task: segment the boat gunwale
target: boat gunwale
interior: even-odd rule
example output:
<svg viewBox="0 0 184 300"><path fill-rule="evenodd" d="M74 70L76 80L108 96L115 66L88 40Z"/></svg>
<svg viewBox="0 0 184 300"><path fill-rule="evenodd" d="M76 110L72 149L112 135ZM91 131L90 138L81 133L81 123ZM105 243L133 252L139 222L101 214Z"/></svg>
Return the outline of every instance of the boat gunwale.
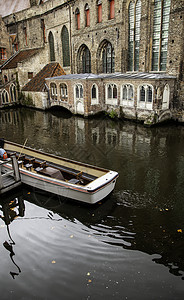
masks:
<svg viewBox="0 0 184 300"><path fill-rule="evenodd" d="M108 173L112 172L115 173L115 176L114 176L107 181L107 180L102 184L101 184L94 188L88 187L89 184L85 186L83 186L66 182L60 179L54 178L50 178L44 175L40 174L36 174L31 171L20 168L20 173L26 176L33 177L37 180L49 182L51 184L56 184L62 186L67 189L77 190L84 193L93 194L110 184L110 183L118 178L118 173L114 171L109 171ZM6 167L9 168L9 162L7 162ZM98 178L94 180L94 181L99 179Z"/></svg>
<svg viewBox="0 0 184 300"><path fill-rule="evenodd" d="M12 142L5 140L4 141L5 146L9 144L13 146L20 147L20 151L22 149L27 149L28 151L32 151L41 155L45 155L49 157L54 158L65 161L66 162L76 164L74 165L82 166L86 167L90 169L94 169L98 171L101 171L107 173L112 170L109 170L101 167L99 167L85 163L78 161L73 160L66 158L53 154L48 153L46 152L31 148L32 147L25 146ZM99 178L102 176L98 177ZM5 148L6 150L6 147Z"/></svg>

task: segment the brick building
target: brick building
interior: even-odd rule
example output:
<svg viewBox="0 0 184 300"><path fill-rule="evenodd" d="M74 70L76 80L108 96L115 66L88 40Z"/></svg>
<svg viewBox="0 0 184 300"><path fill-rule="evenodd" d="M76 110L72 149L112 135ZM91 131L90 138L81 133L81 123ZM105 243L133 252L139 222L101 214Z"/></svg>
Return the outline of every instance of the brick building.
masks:
<svg viewBox="0 0 184 300"><path fill-rule="evenodd" d="M114 109L128 117L131 115L136 118L141 115L146 115L150 113L148 99L152 94L152 111L163 115L163 110L169 110L167 115L184 122L184 69L183 65L184 57L184 41L182 37L184 33L184 1L172 0L72 0L20 1L8 0L10 11L6 12L4 8L3 20L9 34L15 38L19 50L24 49L41 48L36 60L36 65L28 62L27 72L38 72L38 60L42 61L45 65L51 62L58 62L67 74L109 74L109 84L117 84L117 80L121 80L117 89L117 101L106 101L107 78L101 76L102 90L99 95L99 103L93 105L93 109L89 110L90 104L92 100L91 96L85 99L82 111L90 113L105 109L109 111ZM69 106L71 111L76 112L74 97ZM134 104L130 106L133 88ZM139 105L140 99L144 99L145 104ZM125 99L121 98L123 87ZM118 79L113 74L122 74ZM85 92L91 95L91 89ZM25 85L29 78L25 77ZM15 6L10 3L20 3ZM40 64L40 71L44 65ZM125 74L129 75L125 81ZM139 73L145 74L139 76Z"/></svg>

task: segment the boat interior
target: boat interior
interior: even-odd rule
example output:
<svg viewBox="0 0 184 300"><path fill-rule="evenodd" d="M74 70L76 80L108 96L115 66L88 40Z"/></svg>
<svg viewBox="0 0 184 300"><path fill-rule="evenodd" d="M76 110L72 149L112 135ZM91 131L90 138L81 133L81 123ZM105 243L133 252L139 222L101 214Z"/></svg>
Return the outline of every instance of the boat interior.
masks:
<svg viewBox="0 0 184 300"><path fill-rule="evenodd" d="M30 155L21 154L21 153L8 150L7 151L8 158L11 158L13 155L17 157L16 158L18 162L20 168L42 175L57 179L68 182L69 183L81 185L85 186L86 185L98 178L98 176L95 176L87 173L78 169L76 169L66 166L58 164L38 158L36 158Z"/></svg>

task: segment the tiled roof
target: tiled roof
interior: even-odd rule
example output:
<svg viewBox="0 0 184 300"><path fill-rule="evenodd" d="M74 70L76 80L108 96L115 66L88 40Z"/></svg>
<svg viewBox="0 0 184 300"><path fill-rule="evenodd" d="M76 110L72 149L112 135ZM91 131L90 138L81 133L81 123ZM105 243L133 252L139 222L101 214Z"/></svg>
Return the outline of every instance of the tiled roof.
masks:
<svg viewBox="0 0 184 300"><path fill-rule="evenodd" d="M55 77L59 76L64 75L66 76L64 71L60 65L59 63L49 63L38 73L22 88L22 91L29 91L40 92L44 90L45 84L45 78L48 77Z"/></svg>
<svg viewBox="0 0 184 300"><path fill-rule="evenodd" d="M13 56L8 59L8 61L3 64L2 69L12 69L16 68L18 63L23 62L25 60L26 60L32 56L38 53L40 49L26 49L28 50L23 50L19 51L13 55Z"/></svg>

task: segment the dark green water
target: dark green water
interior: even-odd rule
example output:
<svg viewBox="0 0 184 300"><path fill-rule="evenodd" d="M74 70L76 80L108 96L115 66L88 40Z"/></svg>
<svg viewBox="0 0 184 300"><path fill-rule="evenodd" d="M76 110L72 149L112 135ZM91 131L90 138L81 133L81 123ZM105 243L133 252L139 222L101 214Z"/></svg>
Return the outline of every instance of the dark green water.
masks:
<svg viewBox="0 0 184 300"><path fill-rule="evenodd" d="M54 114L31 110L22 109L0 112L0 136L12 141L23 144L28 137L27 145L44 151L118 171L120 176L113 194L104 201L94 206L90 206L71 201L54 196L41 194L32 189L25 187L0 202L0 230L1 284L0 289L1 299L103 299L170 299L183 299L184 291L184 127L171 125L151 129L127 122L115 122L104 118L100 119L84 119L76 117L65 118L59 111ZM11 218L8 227L5 223L3 217L6 211Z"/></svg>

